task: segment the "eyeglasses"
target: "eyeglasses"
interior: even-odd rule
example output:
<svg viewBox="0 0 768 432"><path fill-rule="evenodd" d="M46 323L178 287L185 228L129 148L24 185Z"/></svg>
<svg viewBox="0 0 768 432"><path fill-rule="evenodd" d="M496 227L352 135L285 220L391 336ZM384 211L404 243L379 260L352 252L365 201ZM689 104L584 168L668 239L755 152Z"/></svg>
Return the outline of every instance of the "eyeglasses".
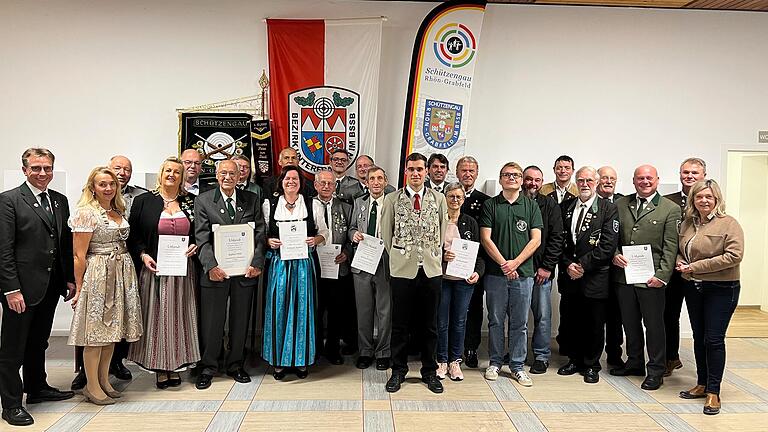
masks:
<svg viewBox="0 0 768 432"><path fill-rule="evenodd" d="M332 157L331 160L333 162L346 162L350 159L344 158Z"/></svg>
<svg viewBox="0 0 768 432"><path fill-rule="evenodd" d="M181 162L186 166L193 166L191 165L197 166L201 166L202 162L201 161L197 161L185 160Z"/></svg>
<svg viewBox="0 0 768 432"><path fill-rule="evenodd" d="M230 177L237 177L239 176L239 172L220 171L217 175L223 178Z"/></svg>
<svg viewBox="0 0 768 432"><path fill-rule="evenodd" d="M27 168L34 173L38 173L42 171L46 173L52 173L53 171L53 166L31 166Z"/></svg>
<svg viewBox="0 0 768 432"><path fill-rule="evenodd" d="M463 195L450 195L445 197L448 198L446 199L453 201L460 201L465 199L465 196Z"/></svg>
<svg viewBox="0 0 768 432"><path fill-rule="evenodd" d="M522 174L521 173L513 172L512 173L506 172L507 173L502 173L501 172L500 177L506 179L513 179L518 180L522 178Z"/></svg>
<svg viewBox="0 0 768 432"><path fill-rule="evenodd" d="M334 181L316 181L316 183L320 185L322 187L332 186L336 184L335 183Z"/></svg>
<svg viewBox="0 0 768 432"><path fill-rule="evenodd" d="M579 184L591 184L595 183L595 179L591 178L578 178L580 179L576 179L576 183Z"/></svg>

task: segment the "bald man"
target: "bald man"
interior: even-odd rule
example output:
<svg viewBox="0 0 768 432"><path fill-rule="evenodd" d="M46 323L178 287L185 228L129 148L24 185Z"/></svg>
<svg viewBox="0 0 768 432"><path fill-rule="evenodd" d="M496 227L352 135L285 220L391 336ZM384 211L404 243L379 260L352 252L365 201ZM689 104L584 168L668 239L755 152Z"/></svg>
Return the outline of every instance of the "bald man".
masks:
<svg viewBox="0 0 768 432"><path fill-rule="evenodd" d="M678 249L678 233L677 228L681 215L680 206L657 193L659 178L656 168L650 165L642 165L634 170L633 181L636 193L621 198L616 202L620 224L619 248L613 259L613 273L623 324L627 338L627 359L625 367L615 368L610 371L612 375L623 376L633 375L646 377L641 386L643 390L657 390L663 383L663 375L666 369L666 352L664 317L665 303L665 288L672 276ZM625 269L629 262L623 254L623 248L630 245L650 247L655 274L642 283L626 284ZM649 359L644 366L644 326Z"/></svg>
<svg viewBox="0 0 768 432"><path fill-rule="evenodd" d="M216 187L204 182L200 182L199 177L202 171L203 154L194 149L187 149L182 152L180 157L183 164L186 176L184 188L187 192L197 197L201 193Z"/></svg>
<svg viewBox="0 0 768 432"><path fill-rule="evenodd" d="M299 167L298 153L293 147L286 147L279 152L278 163L278 169L274 176L265 179L264 184L262 185L264 194L262 198L265 200L269 199L277 194L277 180L283 167L288 166L294 166ZM306 196L313 197L317 196L317 192L314 187L312 181L305 181L301 194Z"/></svg>

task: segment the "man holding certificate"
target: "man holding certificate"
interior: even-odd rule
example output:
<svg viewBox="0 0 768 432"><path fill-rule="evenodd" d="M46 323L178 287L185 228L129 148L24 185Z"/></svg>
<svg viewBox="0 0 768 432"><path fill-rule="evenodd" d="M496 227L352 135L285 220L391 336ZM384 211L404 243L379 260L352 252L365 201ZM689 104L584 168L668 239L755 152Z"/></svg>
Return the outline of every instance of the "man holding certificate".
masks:
<svg viewBox="0 0 768 432"><path fill-rule="evenodd" d="M380 213L384 200L385 190L388 185L385 170L376 166L371 166L366 173L367 178L366 182L370 193L356 198L348 236L357 248L352 268L355 293L359 355L355 366L361 369L367 369L372 363L375 356L377 370L387 370L390 365L391 352L390 348L392 315L391 310L391 297L388 254L385 249L379 257L373 271L366 271L354 266L360 261L362 253L375 248L366 248L367 243L381 244L380 228L381 222ZM378 318L378 339L374 346L374 318Z"/></svg>
<svg viewBox="0 0 768 432"><path fill-rule="evenodd" d="M330 363L338 365L344 363L340 351L340 342L342 338L349 347L357 347L355 303L350 267L352 248L348 235L349 222L353 206L333 196L336 184L332 171L319 171L315 177L315 185L318 195L315 199L323 207L323 217L330 233L330 239L326 244L317 248L318 256L321 268L321 273L318 283L319 299L318 324L322 323L323 313L327 311L327 327L324 354ZM318 334L322 336L322 325L318 325ZM322 346L322 338L318 336L318 347ZM334 154L344 155L338 152Z"/></svg>
<svg viewBox="0 0 768 432"><path fill-rule="evenodd" d="M607 314L610 285L610 265L617 246L619 227L618 213L614 204L596 194L598 179L597 171L591 167L582 167L576 173L577 197L561 203L565 233L564 250L560 260L558 286L561 294L560 307L560 351L568 354L569 362L558 370L558 375L572 375L580 371L586 384L599 382L600 360L604 344L604 330Z"/></svg>
<svg viewBox="0 0 768 432"><path fill-rule="evenodd" d="M619 249L613 259L613 272L623 324L626 333L627 359L625 367L610 370L612 375L623 376L634 375L646 377L641 386L644 390L657 390L663 383L663 375L666 369L665 360L665 328L664 324L665 288L673 273L678 246L678 226L681 216L680 207L670 200L659 195L657 191L659 179L656 167L643 165L635 169L633 179L636 193L623 197L616 201L620 224L620 236ZM647 340L648 362L644 367L644 346L643 323ZM630 249L639 249L630 253Z"/></svg>
<svg viewBox="0 0 768 432"><path fill-rule="evenodd" d="M243 368L245 339L253 293L264 265L265 224L258 197L251 192L235 189L239 179L239 170L235 161L225 160L218 163L215 176L220 187L200 194L195 201L195 236L203 269L201 280L201 303L202 337L204 348L200 365L201 372L196 383L198 390L210 387L213 376L217 370L227 312L226 308L229 300L229 340L230 350L226 359L227 374L240 383L250 382L250 378Z"/></svg>
<svg viewBox="0 0 768 432"><path fill-rule="evenodd" d="M380 231L389 257L391 280L393 320L391 341L392 351L392 375L386 385L387 392L395 392L399 390L408 371L407 352L410 321L414 324L410 329L420 342L422 366L421 371L422 380L433 393L443 393L443 387L436 375L437 315L441 291L443 238L447 221L447 208L444 195L424 186L424 182L427 171L427 158L418 152L407 156L405 174L408 186L386 196L382 207Z"/></svg>

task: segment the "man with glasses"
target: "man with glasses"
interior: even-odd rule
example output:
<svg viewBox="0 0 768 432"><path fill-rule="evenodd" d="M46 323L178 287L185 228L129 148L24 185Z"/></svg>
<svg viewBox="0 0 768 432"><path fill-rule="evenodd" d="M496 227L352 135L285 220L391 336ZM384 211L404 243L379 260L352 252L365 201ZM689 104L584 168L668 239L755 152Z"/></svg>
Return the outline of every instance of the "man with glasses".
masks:
<svg viewBox="0 0 768 432"><path fill-rule="evenodd" d="M335 258L335 263L339 265L337 278L326 278L321 276L318 280L319 305L317 314L318 352L323 352L330 363L337 365L344 363L340 353L342 337L351 352L357 351L357 331L355 297L350 269L352 254L352 246L348 236L352 206L333 196L335 188L334 174L328 170L318 172L315 177L315 187L318 192L316 199L324 209L324 218L331 237L325 244L340 245L340 252ZM327 312L325 343L323 348L323 316Z"/></svg>
<svg viewBox="0 0 768 432"><path fill-rule="evenodd" d="M69 203L64 195L48 188L53 177L55 155L45 148L29 148L21 156L22 170L27 180L19 186L0 194L0 291L0 304L2 308L2 322L0 333L0 399L2 403L2 419L14 426L32 425L35 421L22 405L23 393L27 393L26 405L70 399L75 395L70 391L61 391L48 385L45 367L45 355L57 305L61 295L68 301L75 295L75 284L72 234L67 222L69 215ZM23 382L19 374L19 370L23 365Z"/></svg>
<svg viewBox="0 0 768 432"><path fill-rule="evenodd" d="M201 193L215 188L215 186L205 183L200 182L199 177L202 171L202 163L203 159L201 153L194 149L187 149L182 152L180 158L182 161L186 175L184 187L187 192L197 197Z"/></svg>
<svg viewBox="0 0 768 432"><path fill-rule="evenodd" d="M534 320L534 327L531 347L534 353L534 362L528 371L533 374L541 374L546 373L551 355L551 288L556 266L561 256L564 237L563 228L563 222L560 208L552 197L538 194L543 182L543 172L536 166L529 166L524 171L522 188L526 196L538 204L542 217L541 243L533 257L535 273L532 295L531 309Z"/></svg>
<svg viewBox="0 0 768 432"><path fill-rule="evenodd" d="M664 323L665 287L672 275L678 250L678 226L681 216L680 206L668 199L661 196L657 191L659 179L656 167L643 165L635 169L633 179L636 193L621 198L616 202L620 223L620 237L619 248L613 259L613 272L626 338L627 361L625 367L610 370L611 375L624 376L647 376L640 387L645 390L657 390L663 383L663 375L666 370L666 348ZM643 283L627 284L625 270L629 262L622 252L624 245L647 245L651 250L654 274ZM648 362L644 366L644 344L649 356Z"/></svg>
<svg viewBox="0 0 768 432"><path fill-rule="evenodd" d="M361 183L351 176L345 175L350 164L349 153L344 149L334 149L331 154L330 165L335 178L335 183L334 196L344 202L351 205L356 197L361 195L363 190Z"/></svg>
<svg viewBox="0 0 768 432"><path fill-rule="evenodd" d="M578 197L564 201L561 205L565 230L565 246L560 262L558 284L561 295L560 308L560 350L569 357L568 363L557 370L558 375L570 375L581 373L585 383L598 383L601 367L599 361L603 351L605 325L610 287L610 265L618 243L619 223L616 206L596 195L598 177L595 168L582 166L576 173L576 183L579 190Z"/></svg>
<svg viewBox="0 0 768 432"><path fill-rule="evenodd" d="M201 335L203 350L199 367L201 371L196 382L196 388L201 390L210 387L214 375L218 369L228 305L229 302L229 351L226 361L227 374L240 384L250 382L250 377L244 369L244 348L253 293L257 285L257 279L264 267L265 253L265 222L258 197L253 193L235 188L240 176L237 164L231 160L225 160L218 163L216 174L219 187L201 194L195 201L195 237L203 270L201 280ZM213 226L218 225L229 225L248 224L254 229L254 254L245 274L241 276L230 276L220 268L215 257Z"/></svg>
<svg viewBox="0 0 768 432"><path fill-rule="evenodd" d="M486 299L489 322L489 342L490 364L485 373L485 379L497 380L502 363L504 351L504 321L508 319L510 366L513 378L522 386L533 386L532 380L523 369L527 354L527 324L535 273L532 257L541 243L542 217L538 204L521 193L522 169L516 162L507 162L500 171L499 181L502 187L502 193L484 202L480 224L481 243L488 256L485 279Z"/></svg>

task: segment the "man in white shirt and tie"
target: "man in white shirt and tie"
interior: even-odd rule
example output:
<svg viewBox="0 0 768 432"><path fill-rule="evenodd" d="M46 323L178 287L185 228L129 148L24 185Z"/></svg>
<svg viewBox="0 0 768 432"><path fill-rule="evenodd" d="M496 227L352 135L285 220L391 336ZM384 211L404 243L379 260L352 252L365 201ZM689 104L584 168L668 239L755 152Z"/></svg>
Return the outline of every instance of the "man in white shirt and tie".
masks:
<svg viewBox="0 0 768 432"><path fill-rule="evenodd" d="M197 197L200 193L214 188L214 186L203 184L199 181L199 177L202 171L202 164L203 158L201 153L194 149L185 149L180 156L186 173L185 183L184 187L187 192Z"/></svg>
<svg viewBox="0 0 768 432"><path fill-rule="evenodd" d="M429 158L427 163L428 171L428 179L425 186L443 194L446 184L445 180L448 169L448 159L442 153L433 153Z"/></svg>

